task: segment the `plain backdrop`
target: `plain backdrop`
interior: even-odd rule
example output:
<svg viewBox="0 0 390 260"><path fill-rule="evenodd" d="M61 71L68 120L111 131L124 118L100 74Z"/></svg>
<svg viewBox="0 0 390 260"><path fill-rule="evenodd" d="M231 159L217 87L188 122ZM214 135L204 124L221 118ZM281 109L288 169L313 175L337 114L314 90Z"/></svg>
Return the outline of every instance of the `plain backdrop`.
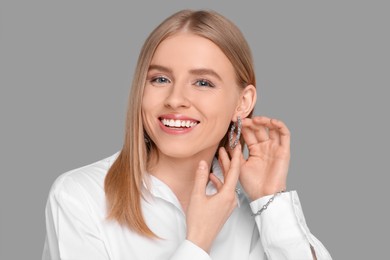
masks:
<svg viewBox="0 0 390 260"><path fill-rule="evenodd" d="M389 139L388 106L390 65L389 4L385 1L153 1L0 1L0 147L1 151L0 210L0 259L41 259L45 233L44 207L51 184L62 173L112 155L121 148L124 132L126 104L135 65L141 46L148 35L164 18L181 9L214 9L236 23L245 35L253 51L257 76L259 98L255 113L284 120L292 132L292 157L288 180L288 189L298 191L309 228L323 243L335 259L386 259L389 228L388 183Z"/></svg>

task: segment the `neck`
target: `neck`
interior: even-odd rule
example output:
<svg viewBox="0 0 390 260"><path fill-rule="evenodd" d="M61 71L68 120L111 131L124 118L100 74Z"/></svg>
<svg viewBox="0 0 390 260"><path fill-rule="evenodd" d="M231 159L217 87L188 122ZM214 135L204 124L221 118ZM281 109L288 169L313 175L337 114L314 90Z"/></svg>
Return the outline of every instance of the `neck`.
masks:
<svg viewBox="0 0 390 260"><path fill-rule="evenodd" d="M212 161L215 153L215 149L211 150L213 151L198 154L192 156L188 158L180 158L170 157L164 154L160 153L158 155L158 161L153 159L149 161L157 162L149 166L148 169L149 173L156 177L162 181L169 186L176 196L180 202L185 213L189 202L193 187L195 178L196 171L201 160L205 160L211 169Z"/></svg>

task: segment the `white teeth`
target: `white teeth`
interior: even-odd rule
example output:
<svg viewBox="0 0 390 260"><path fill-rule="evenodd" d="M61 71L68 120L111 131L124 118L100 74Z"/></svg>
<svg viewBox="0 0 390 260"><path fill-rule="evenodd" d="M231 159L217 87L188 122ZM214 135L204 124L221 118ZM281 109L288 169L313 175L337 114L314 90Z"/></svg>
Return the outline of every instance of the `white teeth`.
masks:
<svg viewBox="0 0 390 260"><path fill-rule="evenodd" d="M197 123L197 122L192 121L188 120L181 120L165 119L161 119L161 121L165 126L174 127L184 127L188 128L193 127L198 124Z"/></svg>

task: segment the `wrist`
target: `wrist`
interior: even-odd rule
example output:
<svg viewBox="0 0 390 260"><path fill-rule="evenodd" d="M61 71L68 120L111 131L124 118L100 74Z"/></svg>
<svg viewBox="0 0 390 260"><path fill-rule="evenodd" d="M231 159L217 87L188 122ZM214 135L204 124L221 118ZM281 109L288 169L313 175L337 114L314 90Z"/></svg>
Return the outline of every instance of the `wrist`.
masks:
<svg viewBox="0 0 390 260"><path fill-rule="evenodd" d="M205 239L200 236L190 235L188 235L186 239L203 250L207 253L209 254L211 246L211 242L206 239Z"/></svg>
<svg viewBox="0 0 390 260"><path fill-rule="evenodd" d="M253 216L257 216L261 215L263 211L265 211L268 207L276 198L278 196L285 192L284 190L277 192L272 195L269 195L257 200L257 202L258 204L261 200L263 203L257 211L252 213ZM267 200L267 202L266 202L263 200ZM253 208L252 209L253 211Z"/></svg>
<svg viewBox="0 0 390 260"><path fill-rule="evenodd" d="M266 196L273 195L279 192L283 192L286 191L286 186L284 185L279 185L281 186L277 186L270 188L272 187L265 188L267 189L261 189L259 192L259 190L248 195L251 201L254 201L261 198Z"/></svg>

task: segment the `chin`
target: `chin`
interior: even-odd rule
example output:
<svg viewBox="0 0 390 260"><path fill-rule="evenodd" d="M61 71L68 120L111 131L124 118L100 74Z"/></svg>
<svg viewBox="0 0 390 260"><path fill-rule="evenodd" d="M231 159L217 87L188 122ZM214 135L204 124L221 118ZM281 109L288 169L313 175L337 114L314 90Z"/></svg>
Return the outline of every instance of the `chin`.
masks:
<svg viewBox="0 0 390 260"><path fill-rule="evenodd" d="M193 149L183 148L178 148L174 146L170 146L170 147L159 148L159 152L164 155L168 157L185 159L184 158L192 157L200 151L194 151Z"/></svg>
<svg viewBox="0 0 390 260"><path fill-rule="evenodd" d="M168 157L182 159L189 158L193 158L203 153L204 153L206 157L207 155L211 150L212 149L214 153L216 149L217 148L211 147L208 148L204 147L199 147L197 148L186 145L180 144L169 144L171 145L161 146L161 144L158 148L159 152L160 153Z"/></svg>

